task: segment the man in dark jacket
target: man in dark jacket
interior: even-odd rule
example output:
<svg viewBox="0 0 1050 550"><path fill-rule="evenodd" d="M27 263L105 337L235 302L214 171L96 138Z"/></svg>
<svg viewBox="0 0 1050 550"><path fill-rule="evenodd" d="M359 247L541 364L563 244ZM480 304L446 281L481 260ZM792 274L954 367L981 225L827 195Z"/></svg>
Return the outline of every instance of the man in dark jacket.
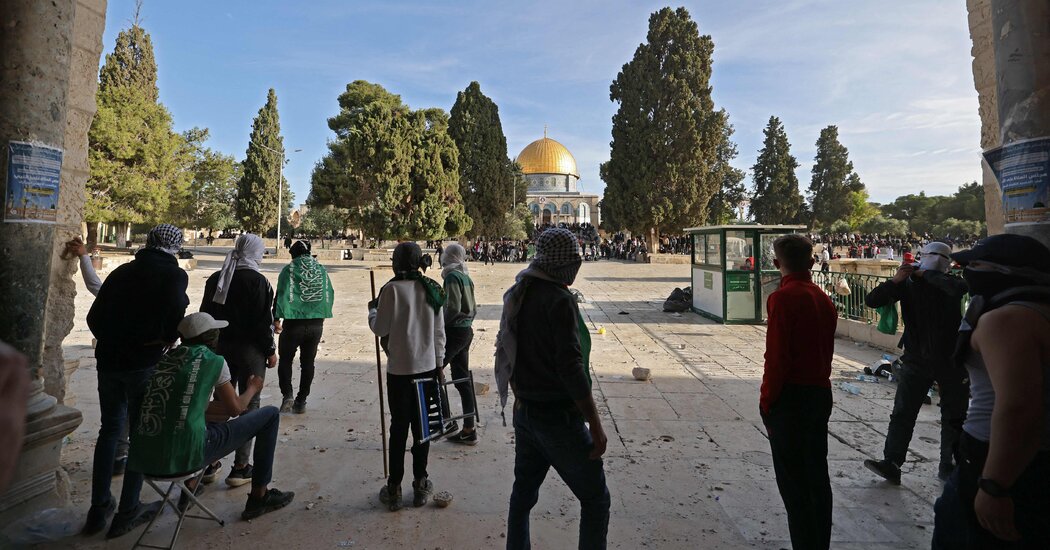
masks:
<svg viewBox="0 0 1050 550"><path fill-rule="evenodd" d="M967 408L968 388L966 371L953 364L952 358L961 318L961 300L967 291L966 281L949 274L951 248L945 243L932 242L923 248L919 264L904 263L895 276L872 290L865 299L867 307L876 308L900 302L905 329L902 341L903 352L901 369L882 460L864 460L865 467L892 483L899 484L901 479L901 467L904 463L918 413L932 383L938 382L941 412L941 446L938 476L945 480L953 468L953 450L958 439Z"/></svg>
<svg viewBox="0 0 1050 550"><path fill-rule="evenodd" d="M96 354L101 423L93 461L91 506L83 533L89 535L99 532L105 527L107 516L116 508L110 489L117 443L125 422L137 423L141 400L149 378L166 349L178 339L177 328L189 303L187 295L188 277L175 258L183 242L182 232L174 226L163 224L152 229L148 235L146 247L138 252L134 260L115 269L104 282L87 316L87 323L97 341ZM159 510L159 501L145 506L138 501L143 479L141 473L127 471L124 476L119 508L107 537L119 536L150 520Z"/></svg>
<svg viewBox="0 0 1050 550"><path fill-rule="evenodd" d="M497 376L501 400L505 404L507 383L514 391L515 468L508 518L507 549L530 548L529 515L537 501L539 490L549 469L553 466L581 503L579 548L606 548L610 501L602 460L607 441L592 395L589 371L590 335L569 289L582 263L579 245L572 232L563 228L552 228L537 237L537 254L530 266L517 277L517 283L506 293L503 317L497 344Z"/></svg>
<svg viewBox="0 0 1050 550"><path fill-rule="evenodd" d="M208 278L200 311L211 314L215 319L229 322L229 326L222 330L218 346L219 353L224 357L230 369L231 375L241 393L249 391L249 381L252 375L264 379L267 368L274 368L277 363L272 312L275 291L259 270L265 247L260 237L250 234L238 236L232 251L228 253L221 270ZM252 466L248 463L252 448L251 439L236 451L233 469L226 479L227 486L236 487L252 482ZM257 393L249 403L248 411L258 409L261 402Z"/></svg>

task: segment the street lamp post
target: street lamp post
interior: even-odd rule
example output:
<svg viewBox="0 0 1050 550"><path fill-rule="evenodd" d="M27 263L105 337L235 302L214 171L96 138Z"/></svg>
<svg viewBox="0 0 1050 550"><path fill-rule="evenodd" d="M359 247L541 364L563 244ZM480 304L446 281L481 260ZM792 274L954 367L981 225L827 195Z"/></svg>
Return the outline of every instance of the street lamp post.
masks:
<svg viewBox="0 0 1050 550"><path fill-rule="evenodd" d="M281 242L280 239L282 211L283 189L283 166L287 159L283 150L279 151L261 144L256 143L257 146L281 156L279 164L278 181L278 197L277 220L277 229L275 241L275 256L278 255ZM293 152L299 152L303 149L294 149Z"/></svg>

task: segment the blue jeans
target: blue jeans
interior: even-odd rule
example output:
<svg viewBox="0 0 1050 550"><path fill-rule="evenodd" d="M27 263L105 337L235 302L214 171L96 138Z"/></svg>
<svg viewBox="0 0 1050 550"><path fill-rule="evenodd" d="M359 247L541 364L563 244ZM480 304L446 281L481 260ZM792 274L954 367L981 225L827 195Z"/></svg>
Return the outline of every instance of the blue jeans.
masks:
<svg viewBox="0 0 1050 550"><path fill-rule="evenodd" d="M149 379L155 369L151 368L132 371L115 371L99 370L97 374L101 424L93 458L91 506L106 506L112 498L110 488L113 475L113 465L116 455L118 442L121 438L126 422L133 430L138 421L139 409ZM137 507L143 480L143 475L129 470L124 474L119 507L120 512L130 513Z"/></svg>
<svg viewBox="0 0 1050 550"><path fill-rule="evenodd" d="M204 455L206 464L210 464L235 451L255 437L252 488L265 487L271 482L275 448L279 431L280 417L278 407L266 406L248 412L225 423L208 423Z"/></svg>
<svg viewBox="0 0 1050 550"><path fill-rule="evenodd" d="M515 455L514 480L508 517L507 550L530 549L529 514L537 501L540 487L552 466L581 503L581 517L579 539L579 549L606 549L610 502L602 459L593 460L589 458L593 442L582 416L575 406L550 408L542 404L527 404L520 400L515 402L513 421L515 432Z"/></svg>

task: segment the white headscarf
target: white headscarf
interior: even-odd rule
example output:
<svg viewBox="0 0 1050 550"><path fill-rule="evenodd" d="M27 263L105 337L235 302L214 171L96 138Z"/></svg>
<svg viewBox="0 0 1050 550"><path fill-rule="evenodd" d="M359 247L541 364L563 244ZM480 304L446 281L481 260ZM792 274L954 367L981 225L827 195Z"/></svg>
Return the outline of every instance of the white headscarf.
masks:
<svg viewBox="0 0 1050 550"><path fill-rule="evenodd" d="M951 247L945 243L933 241L929 243L922 249L919 269L936 271L941 272L949 272L952 262L950 258L952 251Z"/></svg>
<svg viewBox="0 0 1050 550"><path fill-rule="evenodd" d="M265 249L265 245L260 237L252 234L243 234L236 238L233 250L227 254L220 272L213 301L219 304L225 304L234 273L238 269L250 269L258 271Z"/></svg>
<svg viewBox="0 0 1050 550"><path fill-rule="evenodd" d="M458 271L464 274L468 274L468 269L466 263L466 252L462 245L455 243L451 243L443 251L439 259L442 269L441 273L443 278L447 277L452 271Z"/></svg>

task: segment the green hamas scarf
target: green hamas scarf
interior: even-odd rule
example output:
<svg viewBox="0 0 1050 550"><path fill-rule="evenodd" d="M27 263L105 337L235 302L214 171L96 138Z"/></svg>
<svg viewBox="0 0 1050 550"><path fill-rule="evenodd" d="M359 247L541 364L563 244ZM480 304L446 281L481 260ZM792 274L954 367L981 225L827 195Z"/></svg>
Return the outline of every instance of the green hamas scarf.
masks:
<svg viewBox="0 0 1050 550"><path fill-rule="evenodd" d="M434 280L425 276L419 271L409 271L407 272L400 272L396 274L392 281L412 280L418 281L422 286L425 292L427 302L437 314L446 301L446 296L442 287Z"/></svg>

